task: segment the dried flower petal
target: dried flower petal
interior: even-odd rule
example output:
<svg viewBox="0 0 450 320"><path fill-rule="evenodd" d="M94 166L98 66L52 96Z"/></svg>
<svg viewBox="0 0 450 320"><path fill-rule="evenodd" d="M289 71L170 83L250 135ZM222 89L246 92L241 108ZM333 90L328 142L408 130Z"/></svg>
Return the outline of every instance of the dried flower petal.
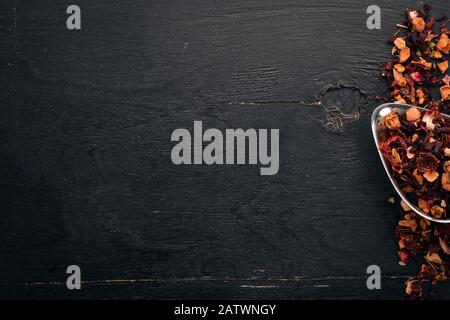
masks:
<svg viewBox="0 0 450 320"><path fill-rule="evenodd" d="M440 92L441 98L443 101L448 100L450 100L450 85L445 85L440 88Z"/></svg>
<svg viewBox="0 0 450 320"><path fill-rule="evenodd" d="M412 64L420 65L421 66L425 69L427 70L432 68L432 63L427 61L422 58L421 57L419 61L412 61Z"/></svg>
<svg viewBox="0 0 450 320"><path fill-rule="evenodd" d="M413 210L406 204L406 202L402 199L400 203L403 210L405 211L409 211Z"/></svg>
<svg viewBox="0 0 450 320"><path fill-rule="evenodd" d="M416 231L417 227L417 221L415 220L400 220L398 224L400 226L407 227L411 229L412 231Z"/></svg>
<svg viewBox="0 0 450 320"><path fill-rule="evenodd" d="M423 83L425 80L425 78L421 72L417 71L412 73L411 72L410 76L415 82L419 83Z"/></svg>
<svg viewBox="0 0 450 320"><path fill-rule="evenodd" d="M398 115L395 111L391 111L389 114L382 119L383 123L387 126L388 129L392 130L396 130L400 129L401 125Z"/></svg>
<svg viewBox="0 0 450 320"><path fill-rule="evenodd" d="M401 73L403 73L405 71L405 67L401 64L395 64L394 67L394 69Z"/></svg>
<svg viewBox="0 0 450 320"><path fill-rule="evenodd" d="M441 176L441 187L445 190L450 192L450 173L443 173Z"/></svg>
<svg viewBox="0 0 450 320"><path fill-rule="evenodd" d="M398 49L402 49L406 47L406 43L404 39L402 38L396 38L394 42L394 44Z"/></svg>
<svg viewBox="0 0 450 320"><path fill-rule="evenodd" d="M411 152L412 146L408 147L406 151L408 152L406 154L408 159L413 159L415 156L415 154Z"/></svg>
<svg viewBox="0 0 450 320"><path fill-rule="evenodd" d="M425 172L423 175L424 178L429 182L433 182L439 177L439 173L435 172L437 171L434 171L430 172Z"/></svg>
<svg viewBox="0 0 450 320"><path fill-rule="evenodd" d="M448 68L448 61L443 61L445 62L438 63L437 65L439 69L441 72L442 73L446 72Z"/></svg>
<svg viewBox="0 0 450 320"><path fill-rule="evenodd" d="M433 263L440 264L438 265L442 264L442 260L438 254L434 252L428 252L425 258L429 261Z"/></svg>
<svg viewBox="0 0 450 320"><path fill-rule="evenodd" d="M431 215L432 215L436 218L442 218L445 213L445 209L437 205L433 205L430 210Z"/></svg>
<svg viewBox="0 0 450 320"><path fill-rule="evenodd" d="M410 296L414 295L420 297L422 297L422 288L418 280L414 279L409 279L406 283L406 288L405 290L406 294L410 295Z"/></svg>
<svg viewBox="0 0 450 320"><path fill-rule="evenodd" d="M430 205L429 205L428 201L425 200L421 198L419 198L418 203L418 207L423 211L426 213L429 213L430 209Z"/></svg>
<svg viewBox="0 0 450 320"><path fill-rule="evenodd" d="M425 22L422 17L417 17L413 19L412 20L413 30L417 32L422 32L425 28Z"/></svg>
<svg viewBox="0 0 450 320"><path fill-rule="evenodd" d="M450 76L447 74L442 80L442 82L446 84L447 85L449 85L450 83Z"/></svg>
<svg viewBox="0 0 450 320"><path fill-rule="evenodd" d="M436 110L430 110L426 112L425 113L423 117L422 120L424 123L425 121L426 127L429 130L434 130L436 126L436 125L434 122L434 121L438 115Z"/></svg>
<svg viewBox="0 0 450 320"><path fill-rule="evenodd" d="M411 54L410 48L408 47L404 47L404 48L400 50L399 62L402 63L408 60Z"/></svg>
<svg viewBox="0 0 450 320"><path fill-rule="evenodd" d="M403 249L398 252L399 260L400 258L399 264L403 266L407 264L408 264L409 260L409 255L408 251Z"/></svg>
<svg viewBox="0 0 450 320"><path fill-rule="evenodd" d="M420 88L416 90L416 96L418 99L419 106L420 104L421 106L424 102L425 100L425 96L426 97L424 92L423 89Z"/></svg>
<svg viewBox="0 0 450 320"><path fill-rule="evenodd" d="M417 159L417 167L418 171L423 173L426 172L435 172L436 169L439 163L437 158L431 153L422 153Z"/></svg>
<svg viewBox="0 0 450 320"><path fill-rule="evenodd" d="M448 157L450 157L450 148L446 148L448 147L444 148L444 155Z"/></svg>
<svg viewBox="0 0 450 320"><path fill-rule="evenodd" d="M410 121L414 122L420 119L421 115L421 113L419 109L415 107L410 107L406 112L406 117L408 121Z"/></svg>
<svg viewBox="0 0 450 320"><path fill-rule="evenodd" d="M413 176L419 185L423 185L424 181L424 180L423 176L419 174L417 169L415 169L413 173Z"/></svg>
<svg viewBox="0 0 450 320"><path fill-rule="evenodd" d="M450 244L446 242L446 241L441 238L439 238L439 243L442 250L445 254L449 255L450 253Z"/></svg>
<svg viewBox="0 0 450 320"><path fill-rule="evenodd" d="M404 78L401 72L400 73L397 69L393 69L393 75L395 80L398 81L403 78Z"/></svg>
<svg viewBox="0 0 450 320"><path fill-rule="evenodd" d="M439 40L436 45L436 46L439 50L447 55L448 53L449 55L450 47L450 42L448 37L446 33L442 33L440 36Z"/></svg>

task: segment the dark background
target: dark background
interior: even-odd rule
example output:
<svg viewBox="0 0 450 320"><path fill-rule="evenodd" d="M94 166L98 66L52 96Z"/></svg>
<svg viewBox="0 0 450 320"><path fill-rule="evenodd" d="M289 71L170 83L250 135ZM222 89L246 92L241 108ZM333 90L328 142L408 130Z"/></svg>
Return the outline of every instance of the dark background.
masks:
<svg viewBox="0 0 450 320"><path fill-rule="evenodd" d="M406 278L416 272L417 264L399 267L393 230L399 215L398 202L390 204L387 199L396 194L384 173L371 136L368 116L377 103L372 96L382 94L386 84L377 75L377 63L390 57L390 47L386 41L407 7L416 6L415 1L295 1L273 0L245 1L230 0L116 1L18 1L2 0L0 19L1 46L0 101L0 298L282 298L286 299L335 298L400 299ZM194 120L202 120L205 128L280 128L280 170L276 176L259 176L259 166L174 166L170 159L172 131L177 128L192 128ZM82 268L82 291L70 291L65 288L66 267L74 263ZM69 31L66 27L66 9L72 3L82 7L82 31ZM372 3L381 6L382 30L366 29L366 7ZM382 269L382 289L370 291L366 286L366 268L373 263ZM439 16L449 11L449 1L432 1L434 15ZM448 284L437 298L450 297Z"/></svg>

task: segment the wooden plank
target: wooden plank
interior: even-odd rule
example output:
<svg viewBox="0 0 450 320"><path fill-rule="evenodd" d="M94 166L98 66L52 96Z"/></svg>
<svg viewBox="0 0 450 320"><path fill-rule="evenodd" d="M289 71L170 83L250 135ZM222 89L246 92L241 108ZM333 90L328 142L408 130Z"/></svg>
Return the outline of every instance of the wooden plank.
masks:
<svg viewBox="0 0 450 320"><path fill-rule="evenodd" d="M72 32L65 29L65 5L47 1L17 3L15 38L17 70L17 97L1 108L2 123L8 122L1 156L2 182L0 237L0 281L3 285L1 297L56 297L72 295L59 286L45 284L65 281L65 268L70 264L80 264L86 287L75 297L186 298L218 297L241 298L398 298L403 292L404 277L414 273L414 266L399 267L392 233L398 216L398 204L390 205L386 199L395 194L382 170L372 141L368 117L375 104L372 95L381 93L385 84L377 77L376 62L389 57L389 46L384 42L410 2L378 1L382 10L383 30L368 30L365 26L367 2L355 1L214 1L108 1L77 1L82 10L82 30ZM280 171L275 177L260 176L256 166L174 166L170 159L170 133L177 128L192 128L193 120L202 120L207 128L280 128ZM365 269L373 263L382 266L383 289L375 292L365 288ZM434 3L435 13L448 11L448 3ZM125 284L101 284L108 280L122 280ZM127 283L134 279L156 279L155 283L148 281ZM11 83L2 77L2 87ZM336 91L326 89L340 83ZM308 281L284 280L302 278Z"/></svg>

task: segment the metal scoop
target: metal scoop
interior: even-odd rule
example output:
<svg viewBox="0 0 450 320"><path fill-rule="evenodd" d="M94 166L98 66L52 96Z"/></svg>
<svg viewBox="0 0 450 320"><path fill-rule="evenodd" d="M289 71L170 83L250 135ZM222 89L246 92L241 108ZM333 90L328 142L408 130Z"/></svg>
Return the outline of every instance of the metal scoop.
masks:
<svg viewBox="0 0 450 320"><path fill-rule="evenodd" d="M450 219L441 219L435 218L427 214L420 209L410 201L399 187L396 181L392 177L390 169L390 164L386 160L383 155L380 149L379 134L379 122L381 118L389 114L393 109L397 109L400 115L401 114L405 113L408 108L413 107L410 105L389 103L385 103L376 108L373 112L371 118L371 123L372 131L376 146L381 160L387 174L392 184L399 195L408 206L416 213L422 217L431 221L441 223L450 223ZM443 116L450 119L450 116L443 114ZM423 108L417 107L418 109L427 110Z"/></svg>

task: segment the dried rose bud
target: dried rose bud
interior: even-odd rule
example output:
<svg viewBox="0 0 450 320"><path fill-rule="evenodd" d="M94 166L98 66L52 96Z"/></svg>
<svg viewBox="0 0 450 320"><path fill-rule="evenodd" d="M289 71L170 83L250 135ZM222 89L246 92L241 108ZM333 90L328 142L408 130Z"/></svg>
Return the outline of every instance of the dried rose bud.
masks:
<svg viewBox="0 0 450 320"><path fill-rule="evenodd" d="M431 153L425 153L418 156L417 161L417 167L418 171L423 173L426 172L434 172L436 169L439 163L437 158Z"/></svg>
<svg viewBox="0 0 450 320"><path fill-rule="evenodd" d="M421 115L421 113L418 108L414 107L410 107L406 112L406 117L408 121L410 121L414 122L420 119Z"/></svg>
<svg viewBox="0 0 450 320"><path fill-rule="evenodd" d="M409 254L407 250L403 249L399 251L398 254L400 260L399 263L400 265L405 266L409 261Z"/></svg>
<svg viewBox="0 0 450 320"><path fill-rule="evenodd" d="M413 30L417 32L422 32L425 28L425 23L424 19L420 17L415 17L417 18L412 19L411 24L412 22Z"/></svg>
<svg viewBox="0 0 450 320"><path fill-rule="evenodd" d="M411 73L410 76L415 82L419 83L423 83L425 80L425 78L421 72L416 71L416 72Z"/></svg>

